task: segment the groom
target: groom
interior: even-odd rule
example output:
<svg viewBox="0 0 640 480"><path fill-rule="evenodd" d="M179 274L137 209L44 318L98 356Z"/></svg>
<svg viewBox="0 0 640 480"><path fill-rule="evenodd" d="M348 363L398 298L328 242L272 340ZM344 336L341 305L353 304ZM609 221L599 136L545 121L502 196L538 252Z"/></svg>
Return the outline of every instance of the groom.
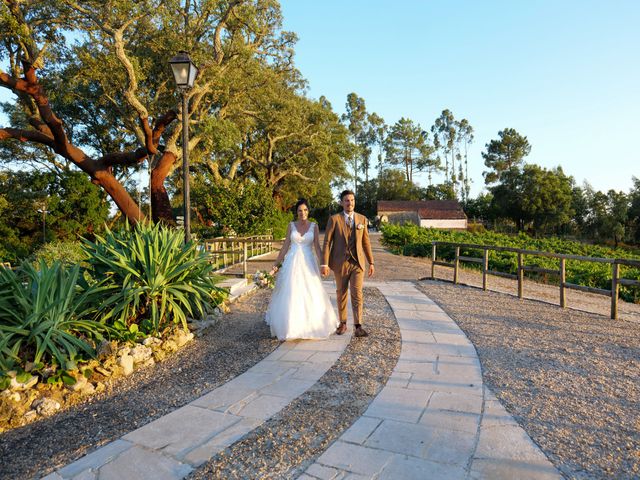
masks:
<svg viewBox="0 0 640 480"><path fill-rule="evenodd" d="M370 278L374 273L374 264L367 226L367 217L354 212L355 204L355 194L349 190L344 190L340 196L343 212L334 215L329 218L325 232L321 272L323 276L328 275L329 269L333 270L337 287L337 299L340 324L336 331L339 336L347 332L347 293L350 288L356 337L367 337L367 333L362 327L363 294L362 289L365 267L365 258L369 265L368 272Z"/></svg>

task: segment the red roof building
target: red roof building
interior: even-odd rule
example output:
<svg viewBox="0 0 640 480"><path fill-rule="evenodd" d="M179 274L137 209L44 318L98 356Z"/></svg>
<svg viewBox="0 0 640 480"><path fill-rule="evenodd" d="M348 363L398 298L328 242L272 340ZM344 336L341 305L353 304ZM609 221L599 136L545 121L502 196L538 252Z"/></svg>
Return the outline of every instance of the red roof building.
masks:
<svg viewBox="0 0 640 480"><path fill-rule="evenodd" d="M463 229L467 229L467 217L459 203L455 200L429 200L427 201L378 201L377 206L377 212L378 216L382 222L387 222L398 224L409 222L428 228Z"/></svg>

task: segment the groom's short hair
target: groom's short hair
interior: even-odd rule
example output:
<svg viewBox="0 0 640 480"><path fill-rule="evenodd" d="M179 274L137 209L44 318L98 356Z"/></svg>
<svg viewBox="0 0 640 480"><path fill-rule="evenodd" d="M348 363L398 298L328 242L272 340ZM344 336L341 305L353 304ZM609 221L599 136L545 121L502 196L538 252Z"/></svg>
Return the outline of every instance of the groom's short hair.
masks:
<svg viewBox="0 0 640 480"><path fill-rule="evenodd" d="M340 198L341 202L343 200L345 196L349 195L353 195L355 198L355 194L353 191L349 190L345 190L340 194Z"/></svg>

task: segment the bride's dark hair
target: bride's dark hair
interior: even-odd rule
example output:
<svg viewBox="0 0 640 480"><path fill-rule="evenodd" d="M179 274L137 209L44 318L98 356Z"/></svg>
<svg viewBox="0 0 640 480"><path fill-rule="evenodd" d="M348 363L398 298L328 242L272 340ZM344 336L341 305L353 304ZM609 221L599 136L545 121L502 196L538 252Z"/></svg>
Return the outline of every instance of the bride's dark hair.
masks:
<svg viewBox="0 0 640 480"><path fill-rule="evenodd" d="M298 208L302 205L305 205L310 211L310 207L308 201L304 198L300 198L296 203L294 207L294 214L298 214L297 213Z"/></svg>

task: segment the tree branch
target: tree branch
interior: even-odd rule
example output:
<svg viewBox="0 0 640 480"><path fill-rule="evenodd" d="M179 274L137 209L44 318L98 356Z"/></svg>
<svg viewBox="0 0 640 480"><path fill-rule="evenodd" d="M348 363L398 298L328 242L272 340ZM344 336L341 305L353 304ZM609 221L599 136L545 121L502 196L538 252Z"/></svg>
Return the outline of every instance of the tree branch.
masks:
<svg viewBox="0 0 640 480"><path fill-rule="evenodd" d="M42 144L54 148L55 144L53 137L44 134L38 131L18 129L14 128L0 128L0 140L13 139L23 142L33 142Z"/></svg>

